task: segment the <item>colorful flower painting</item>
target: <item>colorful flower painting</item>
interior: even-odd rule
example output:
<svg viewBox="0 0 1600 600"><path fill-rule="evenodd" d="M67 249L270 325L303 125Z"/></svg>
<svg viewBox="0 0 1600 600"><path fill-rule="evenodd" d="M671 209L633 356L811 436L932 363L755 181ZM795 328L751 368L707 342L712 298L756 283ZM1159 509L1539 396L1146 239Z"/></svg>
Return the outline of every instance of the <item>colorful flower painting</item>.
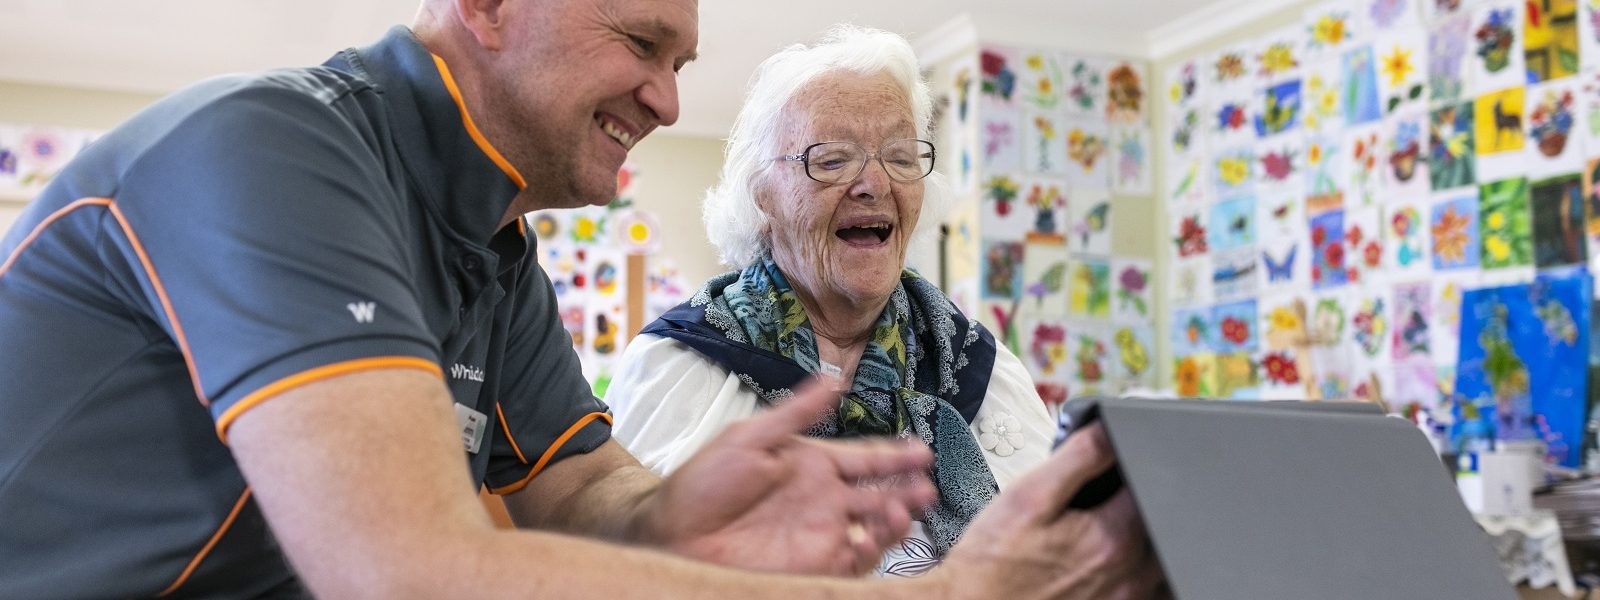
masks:
<svg viewBox="0 0 1600 600"><path fill-rule="evenodd" d="M1258 317L1256 299L1241 301L1214 306L1211 322L1217 325L1217 350L1223 353L1245 352L1254 351L1260 342L1256 330Z"/></svg>
<svg viewBox="0 0 1600 600"><path fill-rule="evenodd" d="M1389 348L1389 307L1381 295L1376 297L1364 298L1355 305L1355 309L1350 318L1351 333L1355 342L1367 358L1375 358L1386 354L1385 350Z"/></svg>
<svg viewBox="0 0 1600 600"><path fill-rule="evenodd" d="M1214 118L1214 132L1220 136L1229 136L1236 139L1250 132L1250 126L1251 120L1248 115L1249 108L1247 103L1242 100L1235 101L1229 100L1220 101L1215 111Z"/></svg>
<svg viewBox="0 0 1600 600"><path fill-rule="evenodd" d="M1105 93L1103 66L1099 63L1090 59L1078 58L1071 59L1067 74L1068 86L1065 103L1069 109L1081 114L1099 116L1102 111L1102 104Z"/></svg>
<svg viewBox="0 0 1600 600"><path fill-rule="evenodd" d="M1174 117L1170 130L1169 143L1172 150L1175 154L1184 154L1191 150L1197 140L1197 131L1200 124L1200 110L1193 107L1179 109L1178 115Z"/></svg>
<svg viewBox="0 0 1600 600"><path fill-rule="evenodd" d="M1370 45L1355 47L1343 54L1343 90L1341 98L1342 117L1348 125L1359 125L1376 121L1384 115L1380 104L1376 65L1373 49Z"/></svg>
<svg viewBox="0 0 1600 600"><path fill-rule="evenodd" d="M1026 102L1040 109L1053 109L1061 103L1063 80L1061 68L1053 54L1039 51L1033 51L1022 54L1021 69L1023 84L1020 96Z"/></svg>
<svg viewBox="0 0 1600 600"><path fill-rule="evenodd" d="M1070 266L1071 279L1068 285L1069 295L1069 315L1082 316L1101 318L1110 316L1111 299L1110 266L1106 260L1095 258L1081 258Z"/></svg>
<svg viewBox="0 0 1600 600"><path fill-rule="evenodd" d="M1341 5L1329 3L1307 14L1308 52L1317 53L1343 49L1354 37L1353 13Z"/></svg>
<svg viewBox="0 0 1600 600"><path fill-rule="evenodd" d="M1211 308L1179 308L1174 311L1171 332L1171 350L1174 356L1186 356L1198 353L1214 351L1216 346Z"/></svg>
<svg viewBox="0 0 1600 600"><path fill-rule="evenodd" d="M1344 211L1336 209L1311 218L1310 224L1312 247L1312 282L1315 289L1326 289L1344 285L1346 281Z"/></svg>
<svg viewBox="0 0 1600 600"><path fill-rule="evenodd" d="M1425 49L1420 35L1394 35L1374 45L1379 62L1379 81L1385 114L1391 114L1407 107L1415 106L1420 107L1426 101L1424 61Z"/></svg>
<svg viewBox="0 0 1600 600"><path fill-rule="evenodd" d="M1577 109L1574 91L1566 86L1553 85L1530 91L1532 107L1528 117L1528 143L1536 149L1539 155L1548 158L1557 158L1567 154L1568 142L1573 138Z"/></svg>
<svg viewBox="0 0 1600 600"><path fill-rule="evenodd" d="M1349 196L1355 206L1371 206L1377 203L1381 184L1384 180L1387 160L1386 146L1382 141L1381 124L1363 128L1348 130L1346 134L1346 150L1348 158Z"/></svg>
<svg viewBox="0 0 1600 600"><path fill-rule="evenodd" d="M1463 14L1438 21L1429 32L1427 83L1430 99L1436 102L1457 102L1465 96L1465 60L1471 37L1471 19Z"/></svg>
<svg viewBox="0 0 1600 600"><path fill-rule="evenodd" d="M1268 87L1263 91L1260 109L1254 117L1256 136L1261 137L1268 137L1289 131L1298 127L1302 101L1300 79L1284 82Z"/></svg>
<svg viewBox="0 0 1600 600"><path fill-rule="evenodd" d="M1479 94L1514 86L1525 85L1527 76L1523 64L1524 55L1521 38L1522 16L1525 0L1485 0L1473 9L1472 34L1467 81L1475 88L1469 92Z"/></svg>
<svg viewBox="0 0 1600 600"><path fill-rule="evenodd" d="M1307 69L1304 79L1304 115L1303 120L1306 128L1312 130L1334 130L1342 124L1343 117L1342 90L1342 66L1338 60L1327 60Z"/></svg>
<svg viewBox="0 0 1600 600"><path fill-rule="evenodd" d="M1016 76L1011 67L1011 60L1008 56L1009 52L996 48L986 48L980 51L980 66L982 74L980 89L983 95L995 98L1006 102L1010 102L1016 90Z"/></svg>
<svg viewBox="0 0 1600 600"><path fill-rule="evenodd" d="M1237 48L1221 50L1212 60L1211 69L1213 83L1220 87L1224 87L1246 82L1248 74L1247 62L1248 58L1246 51Z"/></svg>
<svg viewBox="0 0 1600 600"><path fill-rule="evenodd" d="M1474 52L1483 62L1485 70L1491 73L1496 73L1509 69L1516 40L1516 34L1513 23L1516 17L1511 9L1490 9L1487 16L1474 33L1477 44Z"/></svg>
<svg viewBox="0 0 1600 600"><path fill-rule="evenodd" d="M1435 270L1446 270L1470 268L1478 266L1481 252L1477 195L1475 191L1433 204L1430 225L1433 263Z"/></svg>
<svg viewBox="0 0 1600 600"><path fill-rule="evenodd" d="M1066 364L1066 328L1058 322L1040 321L1033 328L1031 342L1028 347L1029 370L1037 377L1051 377L1064 372Z"/></svg>
<svg viewBox="0 0 1600 600"><path fill-rule="evenodd" d="M1062 175L1068 171L1066 147L1062 142L1066 133L1063 129L1063 124L1055 112L1039 111L1023 111L1023 120L1022 153L1026 170L1036 173ZM1103 152L1104 140L1098 139L1098 150Z"/></svg>
<svg viewBox="0 0 1600 600"><path fill-rule="evenodd" d="M1256 179L1256 159L1254 149L1250 147L1239 147L1237 148L1218 150L1215 155L1212 176L1217 197L1224 198L1250 192Z"/></svg>
<svg viewBox="0 0 1600 600"><path fill-rule="evenodd" d="M1385 196L1390 199L1399 198L1424 198L1430 190L1430 182L1427 146L1429 140L1424 129L1427 119L1420 112L1415 114L1397 115L1386 122L1387 128L1383 141L1386 149L1383 168Z"/></svg>
<svg viewBox="0 0 1600 600"><path fill-rule="evenodd" d="M1076 335L1076 349L1073 354L1073 360L1075 365L1074 378L1077 382L1085 386L1095 386L1103 383L1107 379L1108 373L1105 364L1109 351L1105 342L1094 335L1080 333Z"/></svg>
<svg viewBox="0 0 1600 600"><path fill-rule="evenodd" d="M1431 336L1429 330L1432 296L1429 282L1425 281L1416 283L1397 285L1394 290L1394 309L1392 349L1393 358L1403 360L1414 357L1425 359L1429 357Z"/></svg>
<svg viewBox="0 0 1600 600"><path fill-rule="evenodd" d="M1169 83L1168 98L1173 104L1183 107L1188 107L1196 101L1199 85L1199 75L1200 67L1198 61L1190 60L1179 64L1169 71L1167 79Z"/></svg>
<svg viewBox="0 0 1600 600"><path fill-rule="evenodd" d="M1150 320L1153 300L1152 266L1149 261L1126 259L1113 259L1112 264L1115 291L1113 303L1113 317L1124 322L1145 322Z"/></svg>
<svg viewBox="0 0 1600 600"><path fill-rule="evenodd" d="M1131 63L1123 62L1111 68L1106 74L1108 98L1106 109L1106 117L1114 123L1131 124L1138 123L1143 116L1144 88L1144 76L1141 68Z"/></svg>
<svg viewBox="0 0 1600 600"><path fill-rule="evenodd" d="M1218 355L1216 364L1217 378L1216 397L1226 399L1259 399L1259 370L1250 352L1235 353Z"/></svg>
<svg viewBox="0 0 1600 600"><path fill-rule="evenodd" d="M1346 211L1345 216L1346 268L1346 279L1349 284L1368 283L1369 275L1382 269L1385 243L1382 233L1382 221L1378 206Z"/></svg>
<svg viewBox="0 0 1600 600"><path fill-rule="evenodd" d="M1552 267L1585 263L1587 257L1584 230L1584 197L1580 174L1570 174L1532 182L1530 190L1533 224L1534 264L1541 269Z"/></svg>
<svg viewBox="0 0 1600 600"><path fill-rule="evenodd" d="M1150 146L1148 129L1140 127L1118 128L1111 130L1112 139L1113 175L1112 187L1117 193L1142 196L1149 195L1153 189L1152 160L1152 150Z"/></svg>
<svg viewBox="0 0 1600 600"><path fill-rule="evenodd" d="M1266 80L1273 80L1293 72L1299 67L1299 50L1295 38L1288 36L1275 39L1268 43L1256 57L1256 62L1258 66L1257 77Z"/></svg>
<svg viewBox="0 0 1600 600"><path fill-rule="evenodd" d="M1468 102L1444 106L1431 112L1429 120L1429 143L1428 164L1431 190L1438 191L1466 186L1474 183L1474 168L1476 160L1474 139L1473 104Z"/></svg>
<svg viewBox="0 0 1600 600"><path fill-rule="evenodd" d="M1425 268L1430 264L1427 253L1429 236L1424 218L1426 207L1419 207L1410 203L1385 207L1385 229L1384 234L1387 238L1388 263L1393 271L1415 270Z"/></svg>
<svg viewBox="0 0 1600 600"><path fill-rule="evenodd" d="M985 241L983 268L980 279L983 283L981 290L981 298L988 300L1019 300L1022 289L1022 265L1024 253L1024 246L1021 242Z"/></svg>
<svg viewBox="0 0 1600 600"><path fill-rule="evenodd" d="M981 164L987 172L1022 170L1020 118L1016 110L1004 106L996 102L985 101L980 112L979 133L979 145L982 149Z"/></svg>
<svg viewBox="0 0 1600 600"><path fill-rule="evenodd" d="M1331 135L1321 135L1308 138L1306 145L1307 182L1306 209L1307 214L1314 215L1343 208L1344 203L1347 177L1343 147L1339 139Z"/></svg>
<svg viewBox="0 0 1600 600"><path fill-rule="evenodd" d="M1205 254L1209 249L1207 226L1205 220L1209 213L1203 212L1181 215L1178 220L1177 235L1172 239L1179 257L1189 257Z"/></svg>
<svg viewBox="0 0 1600 600"><path fill-rule="evenodd" d="M1293 141L1284 143L1266 143L1258 149L1258 165L1259 181L1263 186L1296 184L1300 182L1302 156Z"/></svg>
<svg viewBox="0 0 1600 600"><path fill-rule="evenodd" d="M1482 234L1482 248L1481 263L1485 269L1533 265L1531 216L1529 206L1529 184L1525 178L1514 178L1485 184L1480 187L1480 230Z"/></svg>
<svg viewBox="0 0 1600 600"><path fill-rule="evenodd" d="M1268 352L1262 359L1262 367L1265 372L1267 383L1284 386L1293 386L1301 383L1298 364L1291 353L1287 351Z"/></svg>
<svg viewBox="0 0 1600 600"><path fill-rule="evenodd" d="M1579 69L1578 13L1576 0L1527 0L1524 16L1524 40L1525 63L1530 84L1575 75Z"/></svg>
<svg viewBox="0 0 1600 600"><path fill-rule="evenodd" d="M1065 172L1074 184L1085 187L1104 188L1110 186L1109 149L1109 129L1102 123L1079 122L1071 123L1066 132L1065 157L1069 162Z"/></svg>

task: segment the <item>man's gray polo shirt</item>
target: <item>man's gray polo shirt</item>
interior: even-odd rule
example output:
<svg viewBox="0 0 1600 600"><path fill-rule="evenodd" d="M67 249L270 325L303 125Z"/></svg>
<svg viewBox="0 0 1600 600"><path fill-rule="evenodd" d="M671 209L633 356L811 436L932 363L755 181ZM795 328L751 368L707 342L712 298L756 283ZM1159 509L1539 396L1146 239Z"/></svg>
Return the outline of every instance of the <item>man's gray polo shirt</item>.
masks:
<svg viewBox="0 0 1600 600"><path fill-rule="evenodd" d="M162 100L93 144L52 182L0 244L0 340L8 358L0 363L0 597L252 596L300 591L225 444L227 426L238 415L296 385L362 369L393 367L422 369L444 378L456 401L488 422L478 451L466 454L474 477L499 493L520 489L542 466L595 448L609 438L609 415L589 391L555 311L553 292L520 225L497 227L521 178L471 127L445 69L405 28L396 28L375 46L341 52L323 66L221 78L200 84Z"/></svg>

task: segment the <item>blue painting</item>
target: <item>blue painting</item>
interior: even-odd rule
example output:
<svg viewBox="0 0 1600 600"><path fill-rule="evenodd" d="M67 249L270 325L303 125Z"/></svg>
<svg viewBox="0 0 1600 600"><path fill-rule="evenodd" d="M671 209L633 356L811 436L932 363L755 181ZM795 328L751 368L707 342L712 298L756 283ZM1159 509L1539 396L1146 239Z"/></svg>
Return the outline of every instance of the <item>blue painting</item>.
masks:
<svg viewBox="0 0 1600 600"><path fill-rule="evenodd" d="M1213 340L1214 336L1211 310L1206 308L1182 308L1174 310L1171 330L1171 345L1173 356L1180 359L1197 353L1209 353L1214 351Z"/></svg>
<svg viewBox="0 0 1600 600"><path fill-rule="evenodd" d="M1582 463L1581 450L1586 413L1592 282L1588 273L1578 270L1562 274L1543 274L1532 283L1467 291L1463 299L1455 404L1451 440L1457 451L1470 452L1487 449L1492 440L1539 440L1547 446L1546 461L1575 469Z"/></svg>
<svg viewBox="0 0 1600 600"><path fill-rule="evenodd" d="M1344 254L1345 246L1344 211L1336 210L1313 217L1309 223L1312 245L1311 265L1313 288L1318 290L1327 289L1343 285L1347 282L1348 276Z"/></svg>
<svg viewBox="0 0 1600 600"><path fill-rule="evenodd" d="M1218 352L1225 354L1241 352L1253 352L1257 349L1259 337L1257 330L1257 303L1255 298L1231 303L1217 305L1213 308L1212 321L1216 328L1214 340Z"/></svg>
<svg viewBox="0 0 1600 600"><path fill-rule="evenodd" d="M1221 252L1250 245L1255 242L1255 199L1251 196L1243 196L1219 202L1213 205L1210 220L1211 226L1209 243L1213 252Z"/></svg>
<svg viewBox="0 0 1600 600"><path fill-rule="evenodd" d="M1376 65L1373 51L1371 45L1364 45L1345 52L1342 58L1343 76L1343 87L1340 93L1340 102L1347 126L1354 126L1374 122L1381 118L1383 112L1380 104Z"/></svg>
<svg viewBox="0 0 1600 600"><path fill-rule="evenodd" d="M1480 263L1481 243L1477 193L1467 191L1464 195L1437 203L1432 208L1429 228L1432 247L1433 266L1437 270L1446 270L1478 267Z"/></svg>
<svg viewBox="0 0 1600 600"><path fill-rule="evenodd" d="M1261 109L1254 117L1254 123L1257 136L1263 138L1295 129L1299 124L1302 105L1301 80L1293 80L1268 87L1264 90Z"/></svg>

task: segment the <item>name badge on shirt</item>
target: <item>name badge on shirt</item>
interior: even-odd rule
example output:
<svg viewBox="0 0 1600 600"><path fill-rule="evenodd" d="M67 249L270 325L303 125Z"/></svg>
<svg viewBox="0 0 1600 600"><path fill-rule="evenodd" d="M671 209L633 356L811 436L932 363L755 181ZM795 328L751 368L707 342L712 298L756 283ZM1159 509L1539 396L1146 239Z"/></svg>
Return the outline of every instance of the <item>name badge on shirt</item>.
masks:
<svg viewBox="0 0 1600 600"><path fill-rule="evenodd" d="M485 414L468 407L460 403L455 403L455 412L465 448L468 453L475 454L479 452L489 420Z"/></svg>

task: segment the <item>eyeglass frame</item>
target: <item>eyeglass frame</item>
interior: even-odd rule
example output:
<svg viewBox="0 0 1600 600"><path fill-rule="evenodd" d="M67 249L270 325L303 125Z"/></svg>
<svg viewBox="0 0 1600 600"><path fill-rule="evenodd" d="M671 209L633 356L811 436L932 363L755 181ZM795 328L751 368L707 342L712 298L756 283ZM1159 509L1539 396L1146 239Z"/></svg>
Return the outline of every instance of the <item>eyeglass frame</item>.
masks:
<svg viewBox="0 0 1600 600"><path fill-rule="evenodd" d="M774 160L802 162L804 172L809 179L826 184L836 184L853 182L864 173L868 164L875 159L891 180L907 183L922 180L932 174L936 163L937 151L936 145L929 141L918 138L903 138L888 141L878 147L877 151L869 152L861 144L843 140L835 140L818 142L808 145L799 153L782 155ZM838 143L849 144L862 150L866 155L860 170L852 176L835 181L824 181L811 174L809 168L809 153L813 148L823 145ZM927 156L930 162L927 171L920 176L913 179L903 179L896 177L883 161L880 154L886 146L905 141L914 141L926 144L929 149Z"/></svg>

